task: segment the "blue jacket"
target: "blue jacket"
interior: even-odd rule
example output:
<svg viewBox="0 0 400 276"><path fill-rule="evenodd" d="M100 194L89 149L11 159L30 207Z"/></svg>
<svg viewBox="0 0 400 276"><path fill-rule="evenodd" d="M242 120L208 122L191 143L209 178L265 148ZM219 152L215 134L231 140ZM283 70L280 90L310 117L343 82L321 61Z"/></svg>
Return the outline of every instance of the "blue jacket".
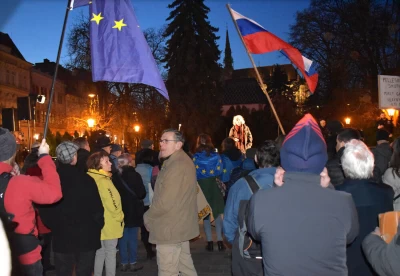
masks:
<svg viewBox="0 0 400 276"><path fill-rule="evenodd" d="M224 234L228 241L232 244L234 240L236 233L238 229L238 216L240 201L243 200L249 200L252 195L250 188L246 180L242 177L232 186L229 192L225 207L223 224ZM255 170L248 174L253 177L260 187L260 189L268 189L273 186L274 176L276 169L274 166L269 168L263 168Z"/></svg>
<svg viewBox="0 0 400 276"><path fill-rule="evenodd" d="M149 189L148 183L151 183L152 170L153 168L151 165L143 163L139 164L137 164L136 168L136 172L140 174L142 178L143 184L145 188L146 192L146 196L143 200L143 202L145 206L150 206L149 195L148 187Z"/></svg>

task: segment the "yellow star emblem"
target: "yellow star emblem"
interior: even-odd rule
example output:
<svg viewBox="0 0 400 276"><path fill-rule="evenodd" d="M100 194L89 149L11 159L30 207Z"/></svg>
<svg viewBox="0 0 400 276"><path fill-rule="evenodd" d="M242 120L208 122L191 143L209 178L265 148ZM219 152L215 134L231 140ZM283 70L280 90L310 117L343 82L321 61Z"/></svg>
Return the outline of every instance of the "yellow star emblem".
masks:
<svg viewBox="0 0 400 276"><path fill-rule="evenodd" d="M92 16L93 14L93 19L92 17L91 21L95 21L97 24L98 26L100 22L104 17L101 16L101 12L97 15L93 13Z"/></svg>
<svg viewBox="0 0 400 276"><path fill-rule="evenodd" d="M217 166L217 170L220 170L220 166Z"/></svg>
<svg viewBox="0 0 400 276"><path fill-rule="evenodd" d="M124 19L119 20L121 21L113 21L115 22L115 26L111 27L113 28L117 28L120 32L122 28L123 27L128 25L124 23L123 22Z"/></svg>
<svg viewBox="0 0 400 276"><path fill-rule="evenodd" d="M197 170L199 167L198 165L195 166Z"/></svg>
<svg viewBox="0 0 400 276"><path fill-rule="evenodd" d="M205 174L206 172L206 170L204 168L202 171L202 174Z"/></svg>
<svg viewBox="0 0 400 276"><path fill-rule="evenodd" d="M220 158L219 163L222 163L222 160Z"/></svg>
<svg viewBox="0 0 400 276"><path fill-rule="evenodd" d="M210 170L210 174L214 174L214 170Z"/></svg>
<svg viewBox="0 0 400 276"><path fill-rule="evenodd" d="M193 161L196 161L196 158L193 158Z"/></svg>
<svg viewBox="0 0 400 276"><path fill-rule="evenodd" d="M225 169L223 169L223 173L226 173L228 171Z"/></svg>

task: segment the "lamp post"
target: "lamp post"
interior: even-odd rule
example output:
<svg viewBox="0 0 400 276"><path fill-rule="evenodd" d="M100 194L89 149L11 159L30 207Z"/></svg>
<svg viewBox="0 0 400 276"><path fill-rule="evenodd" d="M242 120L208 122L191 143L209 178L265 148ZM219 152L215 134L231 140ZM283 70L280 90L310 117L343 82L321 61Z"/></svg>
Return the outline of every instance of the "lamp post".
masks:
<svg viewBox="0 0 400 276"><path fill-rule="evenodd" d="M351 118L347 117L345 119L346 126L349 127L351 122Z"/></svg>
<svg viewBox="0 0 400 276"><path fill-rule="evenodd" d="M139 139L139 137L140 125L136 124L135 126L134 124L134 130L136 133L136 152L138 151Z"/></svg>
<svg viewBox="0 0 400 276"><path fill-rule="evenodd" d="M387 109L387 112L389 116L391 121L393 120L393 117L395 113L395 109Z"/></svg>

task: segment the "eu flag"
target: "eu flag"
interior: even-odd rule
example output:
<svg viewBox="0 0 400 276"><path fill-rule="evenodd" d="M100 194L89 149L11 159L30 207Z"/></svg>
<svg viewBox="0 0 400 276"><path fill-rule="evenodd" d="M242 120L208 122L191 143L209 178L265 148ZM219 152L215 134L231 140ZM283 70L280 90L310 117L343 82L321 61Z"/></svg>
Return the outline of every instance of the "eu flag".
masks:
<svg viewBox="0 0 400 276"><path fill-rule="evenodd" d="M132 5L130 0L93 0L88 2L90 3L90 34L92 73L93 81L104 81L128 83L142 83L153 87L157 89L159 93L169 100L168 93L151 51L137 21Z"/></svg>

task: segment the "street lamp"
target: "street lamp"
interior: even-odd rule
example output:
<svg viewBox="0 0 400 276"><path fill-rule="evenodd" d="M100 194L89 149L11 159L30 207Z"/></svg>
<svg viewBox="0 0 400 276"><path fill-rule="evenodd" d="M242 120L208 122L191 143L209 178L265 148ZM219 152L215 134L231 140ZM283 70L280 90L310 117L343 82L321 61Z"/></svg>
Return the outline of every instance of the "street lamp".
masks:
<svg viewBox="0 0 400 276"><path fill-rule="evenodd" d="M39 140L39 134L34 134L33 139L34 137L35 141Z"/></svg>
<svg viewBox="0 0 400 276"><path fill-rule="evenodd" d="M94 98L95 96L95 94L91 93L92 94L88 94L88 95L90 98Z"/></svg>
<svg viewBox="0 0 400 276"><path fill-rule="evenodd" d="M93 128L95 124L95 120L90 118L87 120L88 126L89 128Z"/></svg>
<svg viewBox="0 0 400 276"><path fill-rule="evenodd" d="M349 126L351 121L351 118L347 117L346 116L345 121L346 125Z"/></svg>
<svg viewBox="0 0 400 276"><path fill-rule="evenodd" d="M393 115L394 117L395 109L387 109L387 112L388 114L391 118L392 120Z"/></svg>
<svg viewBox="0 0 400 276"><path fill-rule="evenodd" d="M137 134L136 139L136 151L138 151L139 142L139 138L138 134L140 130L140 125L136 124L135 126L134 124L134 129Z"/></svg>

